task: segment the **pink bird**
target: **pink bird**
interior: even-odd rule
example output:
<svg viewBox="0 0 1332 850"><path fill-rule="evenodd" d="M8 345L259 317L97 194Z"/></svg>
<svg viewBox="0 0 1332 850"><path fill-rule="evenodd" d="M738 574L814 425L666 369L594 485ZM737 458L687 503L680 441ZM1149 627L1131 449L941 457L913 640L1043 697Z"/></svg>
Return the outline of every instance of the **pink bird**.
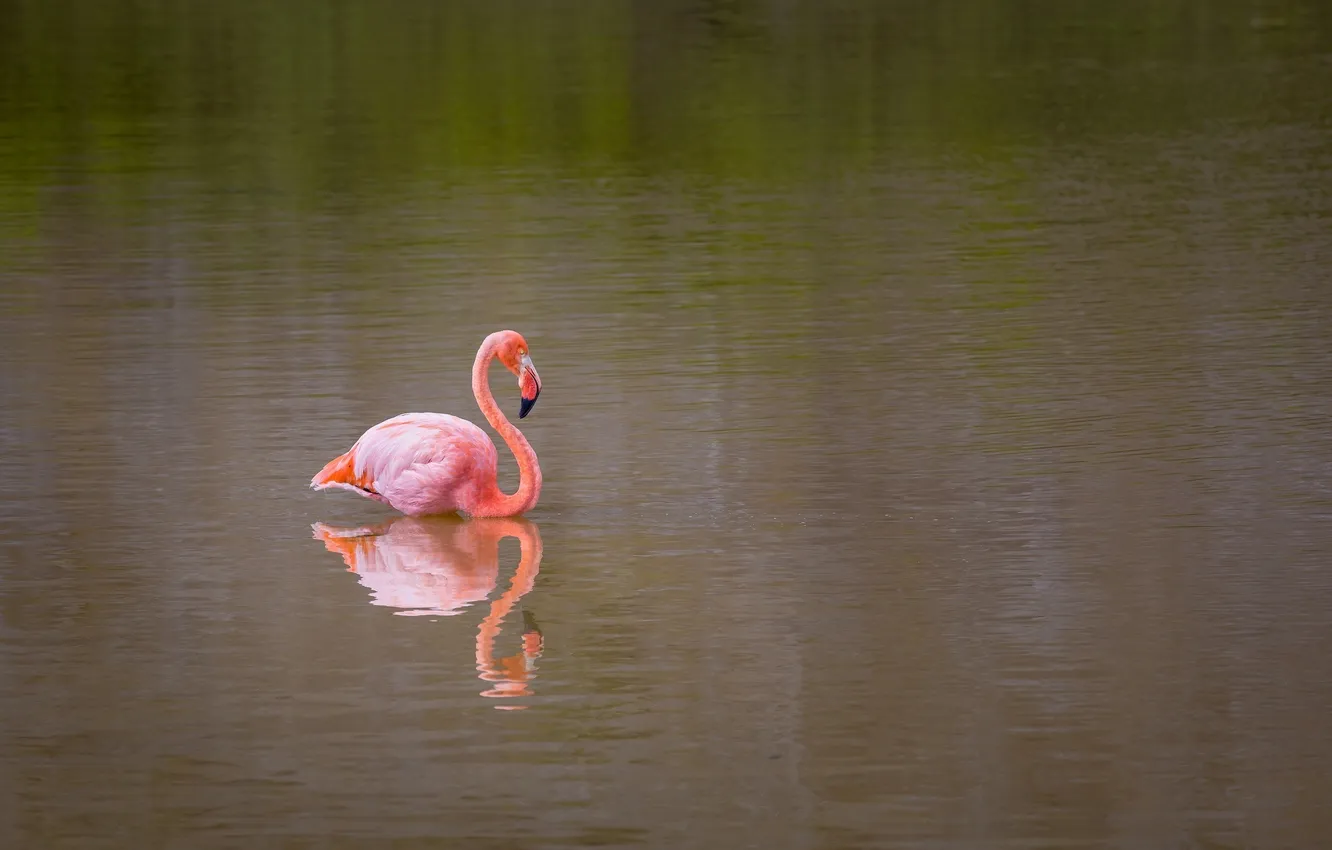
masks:
<svg viewBox="0 0 1332 850"><path fill-rule="evenodd" d="M490 334L479 347L472 370L472 388L481 411L514 453L521 474L518 490L510 496L501 492L497 480L497 449L487 433L472 422L446 414L407 412L367 429L348 452L329 462L310 482L313 489L343 488L383 503L409 516L444 514L461 510L475 517L504 517L522 514L537 505L543 480L536 454L522 433L501 413L489 389L488 366L495 357L518 378L521 400L519 418L525 418L540 395L541 383L524 338L515 331L505 330Z"/></svg>

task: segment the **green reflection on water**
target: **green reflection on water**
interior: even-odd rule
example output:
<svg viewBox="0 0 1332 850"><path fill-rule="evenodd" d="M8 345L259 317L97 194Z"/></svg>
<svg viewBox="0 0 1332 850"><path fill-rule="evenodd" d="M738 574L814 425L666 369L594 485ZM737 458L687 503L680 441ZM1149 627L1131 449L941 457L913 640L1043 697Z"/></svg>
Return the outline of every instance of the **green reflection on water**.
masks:
<svg viewBox="0 0 1332 850"><path fill-rule="evenodd" d="M353 187L373 199L404 180L467 181L473 169L558 169L569 175L701 173L713 178L770 181L862 173L883 167L883 157L996 157L1018 145L1074 145L1099 136L1203 132L1214 122L1326 120L1330 106L1307 90L1328 47L1328 7L1313 2L1281 4L1281 15L1260 16L1248 2L1091 4L973 1L954 5L847 2L793 5L761 2L469 4L254 2L207 5L125 1L92 3L11 0L0 36L0 177L6 209L30 211L41 203L37 190L72 168L100 175L98 200L111 209L149 202L115 178L147 171L308 204Z"/></svg>

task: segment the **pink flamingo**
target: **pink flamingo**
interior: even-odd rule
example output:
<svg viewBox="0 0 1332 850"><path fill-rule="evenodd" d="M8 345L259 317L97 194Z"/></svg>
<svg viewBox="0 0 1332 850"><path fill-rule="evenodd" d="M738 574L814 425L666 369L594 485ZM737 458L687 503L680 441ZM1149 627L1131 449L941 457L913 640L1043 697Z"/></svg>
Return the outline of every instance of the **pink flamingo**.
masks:
<svg viewBox="0 0 1332 850"><path fill-rule="evenodd" d="M542 385L523 336L512 330L503 330L488 335L478 350L472 370L472 388L481 411L514 453L521 474L518 490L510 496L501 492L497 480L497 449L487 433L469 421L446 414L407 412L370 427L346 453L332 460L310 481L313 489L343 488L383 503L411 517L463 511L475 517L504 517L522 514L537 505L543 480L536 454L524 436L500 411L488 386L488 367L495 358L518 377L521 399L519 418L527 416L538 397Z"/></svg>

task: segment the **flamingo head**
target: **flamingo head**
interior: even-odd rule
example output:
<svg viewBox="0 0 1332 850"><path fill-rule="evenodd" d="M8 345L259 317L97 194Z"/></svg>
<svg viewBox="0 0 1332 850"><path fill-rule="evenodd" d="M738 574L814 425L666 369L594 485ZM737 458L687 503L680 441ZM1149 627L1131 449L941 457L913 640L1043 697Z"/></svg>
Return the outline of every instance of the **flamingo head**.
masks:
<svg viewBox="0 0 1332 850"><path fill-rule="evenodd" d="M532 361L527 343L521 335L513 331L504 331L497 347L497 355L503 365L518 377L521 400L519 418L525 418L535 404L541 389L541 381Z"/></svg>

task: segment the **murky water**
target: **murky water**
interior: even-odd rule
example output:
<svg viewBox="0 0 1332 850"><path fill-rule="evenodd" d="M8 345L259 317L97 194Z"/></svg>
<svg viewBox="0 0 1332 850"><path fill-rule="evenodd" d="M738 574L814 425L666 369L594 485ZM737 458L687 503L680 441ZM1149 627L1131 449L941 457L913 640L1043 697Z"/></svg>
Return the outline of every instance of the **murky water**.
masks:
<svg viewBox="0 0 1332 850"><path fill-rule="evenodd" d="M1332 19L1315 3L1113 6L968 2L959 10L860 3L497 4L466 10L409 2L392 18L372 4L52 4L14 0L0 32L0 844L12 848L280 846L657 847L1316 847L1332 841L1332 430ZM408 520L349 494L312 494L308 478L371 424L405 410L445 411L480 421L467 376L480 339L503 326L526 334L545 389L523 426L546 473L542 503L524 520ZM518 394L496 371L496 395L511 412ZM501 484L516 485L512 456L501 450Z"/></svg>

